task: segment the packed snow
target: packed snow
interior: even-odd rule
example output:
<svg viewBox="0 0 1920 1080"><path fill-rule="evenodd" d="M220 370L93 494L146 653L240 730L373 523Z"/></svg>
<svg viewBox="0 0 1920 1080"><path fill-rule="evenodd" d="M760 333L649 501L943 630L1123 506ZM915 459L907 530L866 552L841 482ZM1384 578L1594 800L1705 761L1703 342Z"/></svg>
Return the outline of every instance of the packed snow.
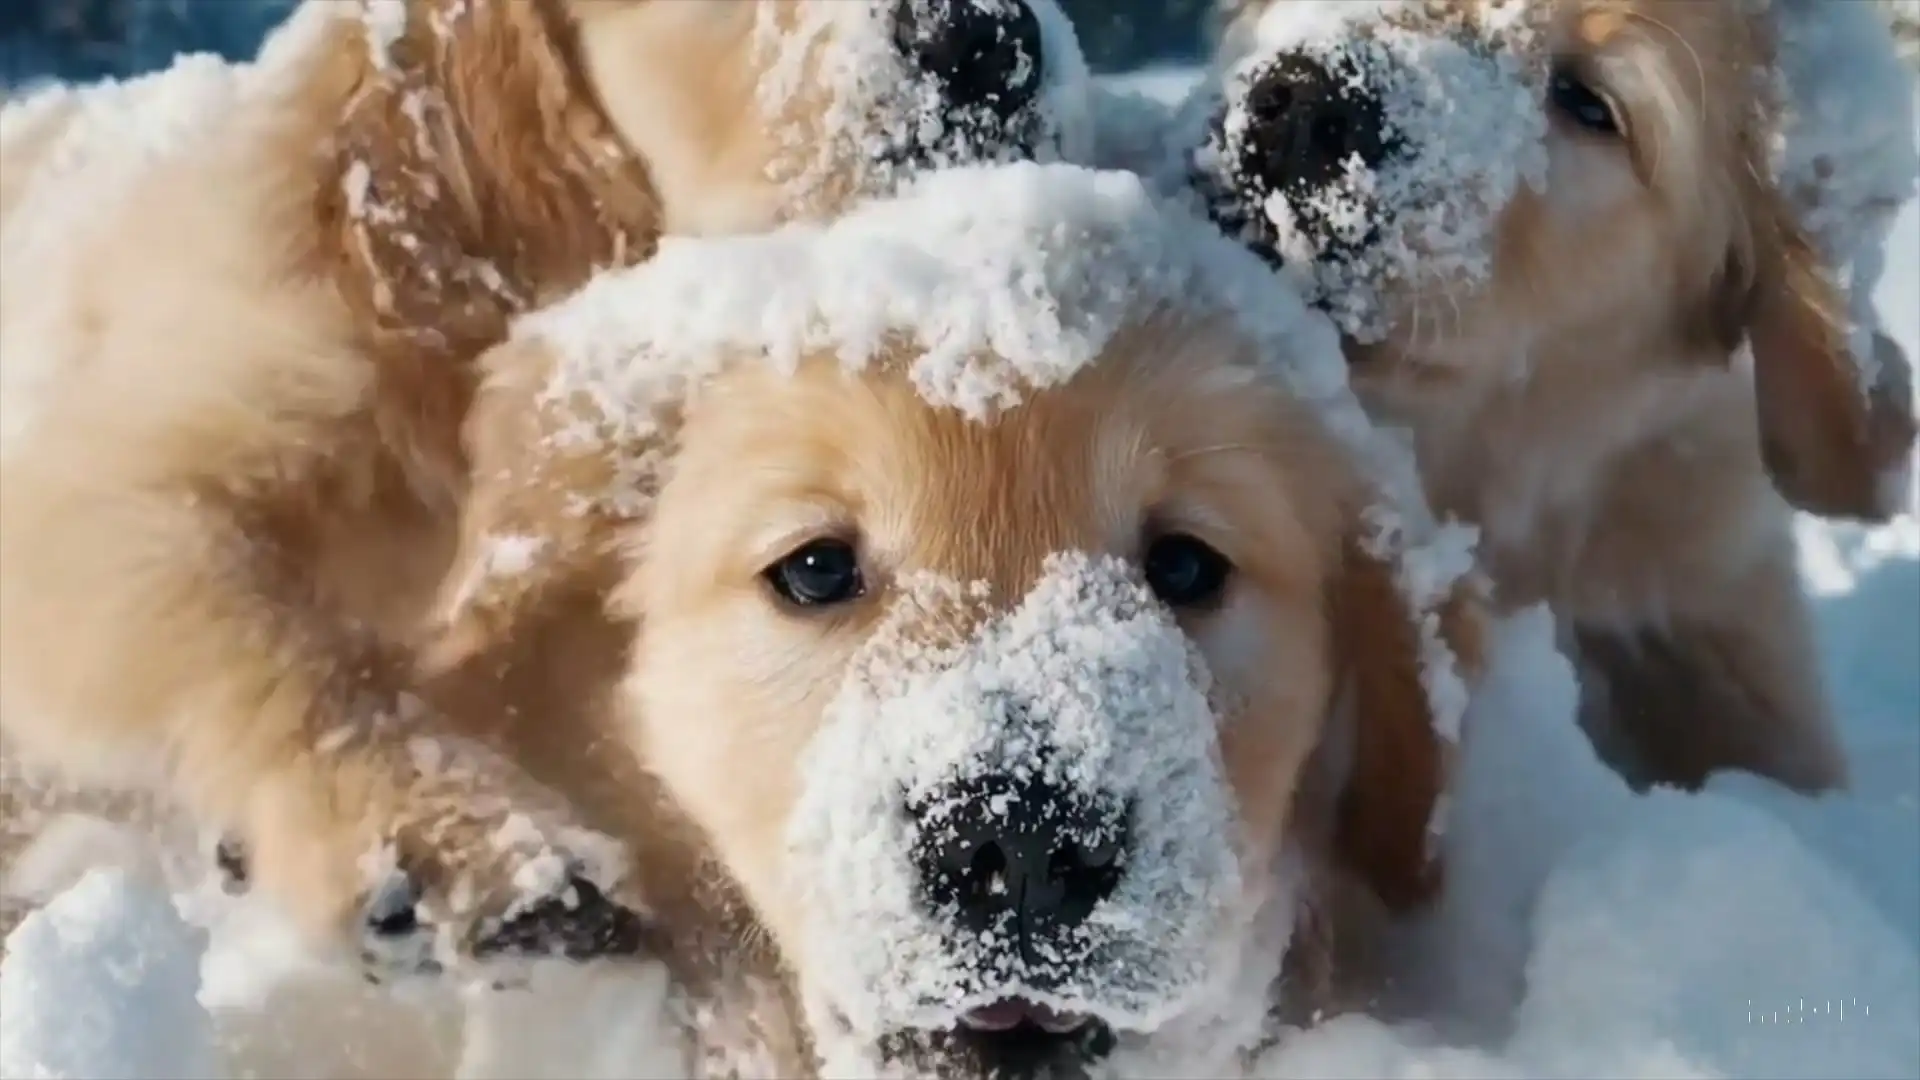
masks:
<svg viewBox="0 0 1920 1080"><path fill-rule="evenodd" d="M1550 619L1538 610L1511 617L1494 636L1490 680L1468 710L1445 848L1451 884L1439 907L1392 943L1405 977L1373 1015L1344 1017L1286 1041L1256 1064L1256 1076L1449 1077L1920 1077L1920 518L1920 488L1908 488L1906 516L1878 529L1799 521L1805 579L1818 598L1823 651L1855 771L1852 792L1810 801L1749 777L1719 778L1704 793L1635 795L1597 760L1575 722L1573 672L1552 646ZM684 1074L673 1050L648 1037L669 1006L655 967L571 973L472 1003L425 1000L394 1005L302 956L272 911L256 900L195 893L170 898L150 877L116 865L88 872L15 930L0 968L0 1076L29 1078L455 1075L463 1077L634 1077ZM1920 355L1920 210L1910 201L1893 224L1876 296L1890 334ZM747 280L787 282L811 269L789 261ZM995 383L987 386L968 401L997 404ZM970 329L1004 331L991 319Z"/></svg>

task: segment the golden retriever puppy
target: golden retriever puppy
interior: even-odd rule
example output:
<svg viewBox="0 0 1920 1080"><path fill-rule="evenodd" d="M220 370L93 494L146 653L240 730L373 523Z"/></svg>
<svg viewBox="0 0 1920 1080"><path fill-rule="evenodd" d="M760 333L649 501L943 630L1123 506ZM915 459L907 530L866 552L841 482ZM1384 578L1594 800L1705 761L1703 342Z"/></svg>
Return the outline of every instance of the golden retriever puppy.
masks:
<svg viewBox="0 0 1920 1080"><path fill-rule="evenodd" d="M1430 525L1402 447L1375 437L1346 387L1336 334L1246 252L1127 173L1021 165L934 173L902 199L760 237L668 241L655 258L525 319L493 353L467 429L477 476L442 602L428 693L500 702L486 737L632 847L636 877L697 1006L685 1011L710 1072L727 1073L748 1052L768 1075L1075 1076L1107 1066L1122 1074L1215 1075L1272 1033L1271 1020L1303 1019L1364 966L1368 915L1421 903L1440 882L1429 848L1459 712L1478 663L1477 585L1422 559Z"/></svg>
<svg viewBox="0 0 1920 1080"><path fill-rule="evenodd" d="M440 738L460 725L411 695L409 645L444 569L468 471L457 435L473 385L472 357L504 336L510 315L573 288L597 268L645 258L663 233L748 230L836 209L930 164L1057 152L1072 142L1079 59L1069 30L1046 0L973 4L742 0L317 0L298 9L249 65L199 59L132 83L51 89L0 112L0 400L0 715L10 752L80 783L158 790L251 848L251 874L321 933L357 924L410 928L416 898L467 947L520 896L556 889L590 846L510 763Z"/></svg>
<svg viewBox="0 0 1920 1080"><path fill-rule="evenodd" d="M1808 792L1844 785L1847 767L1829 715L1790 530L1790 505L1871 518L1885 513L1881 480L1911 453L1914 426L1903 364L1891 363L1865 394L1842 333L1846 314L1787 198L1766 177L1778 109L1769 94L1770 26L1763 9L1733 0L1501 0L1355 4L1273 0L1228 5L1226 106L1196 166L1219 218L1319 296L1346 331L1355 389L1376 421L1409 431L1435 509L1479 526L1482 558L1503 606L1550 601L1582 660L1599 668L1589 725L1604 753L1637 779L1698 786L1716 769L1748 769Z"/></svg>

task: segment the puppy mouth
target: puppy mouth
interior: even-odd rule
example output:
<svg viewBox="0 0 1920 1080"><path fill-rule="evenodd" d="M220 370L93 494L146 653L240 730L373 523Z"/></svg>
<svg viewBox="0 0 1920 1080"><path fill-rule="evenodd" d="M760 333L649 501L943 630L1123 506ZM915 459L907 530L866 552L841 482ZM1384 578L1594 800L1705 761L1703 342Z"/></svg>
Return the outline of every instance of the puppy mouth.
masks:
<svg viewBox="0 0 1920 1080"><path fill-rule="evenodd" d="M948 1028L898 1031L882 1039L884 1057L931 1075L958 1077L987 1077L1030 1080L1083 1077L1113 1050L1116 1035L1108 1025L1087 1013L1053 1009L1033 1001L1011 998L968 1010Z"/></svg>
<svg viewBox="0 0 1920 1080"><path fill-rule="evenodd" d="M1090 1014L1055 1010L1040 1004L1019 999L1009 999L967 1011L959 1018L958 1026L974 1032L991 1034L1011 1031L1027 1026L1049 1035L1068 1035L1076 1033L1096 1022Z"/></svg>

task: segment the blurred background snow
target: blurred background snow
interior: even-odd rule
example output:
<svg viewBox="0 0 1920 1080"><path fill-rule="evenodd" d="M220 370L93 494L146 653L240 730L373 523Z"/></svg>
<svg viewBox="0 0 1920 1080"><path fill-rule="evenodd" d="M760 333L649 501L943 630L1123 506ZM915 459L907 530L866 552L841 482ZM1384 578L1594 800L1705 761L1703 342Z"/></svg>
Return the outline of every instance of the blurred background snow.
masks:
<svg viewBox="0 0 1920 1080"><path fill-rule="evenodd" d="M235 57L249 52L294 0L0 0L0 86L51 77L68 79L133 74L165 65L177 52L205 50ZM1215 0L1062 0L1097 71L1118 72L1150 65L1191 63L1203 55L1206 17ZM1873 0L1894 9L1905 43L1920 58L1920 0ZM1842 4L1863 0L1829 0Z"/></svg>

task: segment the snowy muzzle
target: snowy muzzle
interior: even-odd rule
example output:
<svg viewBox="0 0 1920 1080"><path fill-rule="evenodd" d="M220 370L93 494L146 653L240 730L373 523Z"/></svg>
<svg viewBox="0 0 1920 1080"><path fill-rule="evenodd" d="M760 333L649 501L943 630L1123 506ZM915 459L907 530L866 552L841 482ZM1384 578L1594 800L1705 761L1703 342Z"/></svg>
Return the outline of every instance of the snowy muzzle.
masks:
<svg viewBox="0 0 1920 1080"><path fill-rule="evenodd" d="M836 1023L864 1036L952 1027L959 1019L987 1025L1008 1001L1028 1004L1027 1016L1093 1017L1118 1030L1147 1031L1184 1010L1232 965L1233 926L1245 919L1233 801L1222 772L1205 666L1171 617L1122 561L1056 554L1018 607L979 621L985 591L931 580L910 584L853 672L803 764L803 789L789 828L789 870L807 917L800 961L809 994L831 1009Z"/></svg>
<svg viewBox="0 0 1920 1080"><path fill-rule="evenodd" d="M787 133L799 160L814 163L786 181L803 187L832 161L866 160L888 181L931 167L1014 160L1081 160L1091 151L1090 76L1071 25L1053 0L881 0L863 5L834 0L814 0L799 7L800 27L779 33L772 22L763 27L763 40L780 48L760 93L769 116L778 116L795 92L803 67L810 64L829 90L825 133L802 129Z"/></svg>
<svg viewBox="0 0 1920 1080"><path fill-rule="evenodd" d="M1207 137L1194 153L1191 172L1216 221L1297 281L1309 300L1328 311L1345 332L1359 341L1378 341L1393 328L1392 297L1435 287L1453 289L1489 278L1497 217L1523 183L1538 187L1545 179L1543 82L1521 46L1531 27L1520 14L1470 19L1439 6L1414 10L1388 0L1278 4L1255 32L1247 54L1225 74Z"/></svg>

